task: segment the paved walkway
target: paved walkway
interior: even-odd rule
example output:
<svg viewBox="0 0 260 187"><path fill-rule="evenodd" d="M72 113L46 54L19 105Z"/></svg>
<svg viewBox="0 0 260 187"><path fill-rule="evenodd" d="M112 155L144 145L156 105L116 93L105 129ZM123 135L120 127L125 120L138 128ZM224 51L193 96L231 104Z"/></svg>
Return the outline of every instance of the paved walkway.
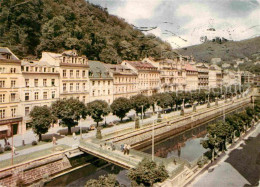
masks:
<svg viewBox="0 0 260 187"><path fill-rule="evenodd" d="M201 175L194 180L189 186L200 187L207 187L209 186L214 187L223 186L221 187L238 186L243 186L248 185L259 186L259 179L260 167L259 163L260 135L260 124L258 124L256 128L252 133L248 134L246 138L235 146L235 147L227 151L225 156L219 161L212 172L206 171Z"/></svg>
<svg viewBox="0 0 260 187"><path fill-rule="evenodd" d="M67 128L61 127L57 127L55 128L51 128L48 133L43 136L48 136L52 137L54 134L57 138L57 143L60 144L64 144L69 146L72 147L79 145L79 142L80 136L78 135L76 140L74 140L72 136L68 136L60 135L56 134L62 130L67 130ZM24 135L18 135L14 136L14 143L15 147L23 145L22 144L22 140L24 139L26 144L30 144L33 140L37 140L38 137L31 131L27 131ZM31 153L37 151L52 147L52 143L46 143L46 144L35 146L18 151L17 150L18 155L17 156ZM135 124L132 120L132 122L124 123L125 124L116 125L112 127L103 129L102 132L104 134L128 128L132 126L133 128ZM88 119L86 120L81 122L80 124L81 128L88 127L92 124L93 124L93 120ZM180 115L180 111L176 111L174 112L169 113L165 114L161 114L163 118L169 117L176 116ZM97 131L90 131L87 133L82 135L83 139L95 136L96 132ZM154 115L149 118L143 120L144 124L151 123L156 119L157 119L157 115ZM3 160L10 159L11 157L11 153L8 153L0 155L0 161ZM111 116L106 117L106 119L107 123L108 123L115 120L120 120L115 116L109 115ZM207 103L203 105L197 106L197 110L202 109L207 107ZM185 109L185 113L192 112L192 108L187 108L189 109ZM130 111L128 115L129 116L133 115L135 111ZM0 144L4 144L4 140L0 140ZM219 101L219 104L223 104L225 102L223 101ZM76 127L72 130L79 129L79 127ZM142 127L142 120L140 120L140 124ZM11 138L9 138L9 142L11 143ZM151 113L151 110L146 113ZM215 105L213 102L211 105Z"/></svg>

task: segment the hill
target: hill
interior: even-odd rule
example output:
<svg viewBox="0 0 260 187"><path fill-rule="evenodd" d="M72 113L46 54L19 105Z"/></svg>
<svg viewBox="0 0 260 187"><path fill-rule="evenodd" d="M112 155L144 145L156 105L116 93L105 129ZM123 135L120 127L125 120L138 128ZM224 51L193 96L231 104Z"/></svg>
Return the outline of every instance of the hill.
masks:
<svg viewBox="0 0 260 187"><path fill-rule="evenodd" d="M79 53L85 55L92 60L100 60L109 63L116 63L122 60L134 60L142 58L146 56L151 56L156 58L160 58L163 50L165 56L171 57L174 53L170 45L153 35L145 35L140 31L135 29L123 20L114 15L109 15L107 11L101 7L88 3L84 0L4 0L0 7L0 46L5 46L10 48L16 54L20 57L32 56L35 57L40 57L42 51L60 52L67 49L77 49Z"/></svg>
<svg viewBox="0 0 260 187"><path fill-rule="evenodd" d="M196 61L209 62L213 58L220 58L225 62L230 62L235 59L241 58L245 58L254 59L253 55L260 52L260 36L255 38L239 41L227 41L222 43L214 42L209 41L198 45L190 46L189 47L176 50L179 53L185 55L193 55Z"/></svg>

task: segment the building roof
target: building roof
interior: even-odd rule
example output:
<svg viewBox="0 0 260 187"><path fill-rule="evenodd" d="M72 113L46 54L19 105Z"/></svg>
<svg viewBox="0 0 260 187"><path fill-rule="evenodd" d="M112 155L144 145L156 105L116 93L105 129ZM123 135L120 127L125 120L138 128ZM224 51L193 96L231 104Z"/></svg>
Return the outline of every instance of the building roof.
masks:
<svg viewBox="0 0 260 187"><path fill-rule="evenodd" d="M185 67L186 71L197 71L197 69L191 65L189 64L185 64Z"/></svg>
<svg viewBox="0 0 260 187"><path fill-rule="evenodd" d="M24 66L29 66L44 67L54 67L54 66L49 64L48 62L44 61L35 60L31 60L27 59L29 60L22 60L21 65Z"/></svg>
<svg viewBox="0 0 260 187"><path fill-rule="evenodd" d="M153 66L151 63L139 61L124 61L130 64L132 66L138 70L157 70L157 67Z"/></svg>
<svg viewBox="0 0 260 187"><path fill-rule="evenodd" d="M127 67L119 64L104 64L107 69L108 67L108 70L114 74L130 75L137 75L134 71Z"/></svg>
<svg viewBox="0 0 260 187"><path fill-rule="evenodd" d="M99 78L108 79L112 79L112 78L109 73L109 70L108 70L103 62L95 61L88 60L90 61L88 61L90 69L91 70L89 70L91 74L90 79L93 78Z"/></svg>
<svg viewBox="0 0 260 187"><path fill-rule="evenodd" d="M0 59L7 59L5 55L8 54L10 55L10 59L13 60L19 60L19 58L15 55L14 55L10 49L6 47L0 47Z"/></svg>
<svg viewBox="0 0 260 187"><path fill-rule="evenodd" d="M43 53L47 54L53 58L58 58L62 56L62 55L58 53L49 52L45 52Z"/></svg>

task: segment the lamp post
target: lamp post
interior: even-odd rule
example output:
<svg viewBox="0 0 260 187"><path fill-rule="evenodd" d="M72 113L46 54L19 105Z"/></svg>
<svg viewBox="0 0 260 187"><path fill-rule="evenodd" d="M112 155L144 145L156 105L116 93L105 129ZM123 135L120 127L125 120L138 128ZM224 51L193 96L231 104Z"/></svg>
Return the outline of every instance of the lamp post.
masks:
<svg viewBox="0 0 260 187"><path fill-rule="evenodd" d="M142 108L142 127L143 125L143 105L141 106Z"/></svg>
<svg viewBox="0 0 260 187"><path fill-rule="evenodd" d="M153 120L153 124L152 135L152 161L154 161L154 121L156 120Z"/></svg>

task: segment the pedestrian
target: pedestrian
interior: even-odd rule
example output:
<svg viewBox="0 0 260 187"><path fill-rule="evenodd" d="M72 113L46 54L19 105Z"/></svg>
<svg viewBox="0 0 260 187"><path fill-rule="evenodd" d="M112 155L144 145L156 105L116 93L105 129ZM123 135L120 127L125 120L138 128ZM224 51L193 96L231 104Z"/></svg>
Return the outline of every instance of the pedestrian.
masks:
<svg viewBox="0 0 260 187"><path fill-rule="evenodd" d="M53 140L53 145L54 145L58 144L56 142L56 138L53 136L52 142Z"/></svg>
<svg viewBox="0 0 260 187"><path fill-rule="evenodd" d="M130 150L131 146L129 145L127 145L127 155L129 155Z"/></svg>
<svg viewBox="0 0 260 187"><path fill-rule="evenodd" d="M124 152L124 156L127 152L127 144L124 144L124 150L123 148Z"/></svg>
<svg viewBox="0 0 260 187"><path fill-rule="evenodd" d="M6 136L4 139L5 143L5 147L6 146L8 141Z"/></svg>
<svg viewBox="0 0 260 187"><path fill-rule="evenodd" d="M12 148L13 154L17 155L18 153L15 152L15 147L13 146Z"/></svg>
<svg viewBox="0 0 260 187"><path fill-rule="evenodd" d="M124 150L124 146L125 145L121 144L121 152L125 151Z"/></svg>
<svg viewBox="0 0 260 187"><path fill-rule="evenodd" d="M73 139L76 140L77 138L75 132L73 132Z"/></svg>
<svg viewBox="0 0 260 187"><path fill-rule="evenodd" d="M174 161L175 166L177 163L175 158Z"/></svg>

